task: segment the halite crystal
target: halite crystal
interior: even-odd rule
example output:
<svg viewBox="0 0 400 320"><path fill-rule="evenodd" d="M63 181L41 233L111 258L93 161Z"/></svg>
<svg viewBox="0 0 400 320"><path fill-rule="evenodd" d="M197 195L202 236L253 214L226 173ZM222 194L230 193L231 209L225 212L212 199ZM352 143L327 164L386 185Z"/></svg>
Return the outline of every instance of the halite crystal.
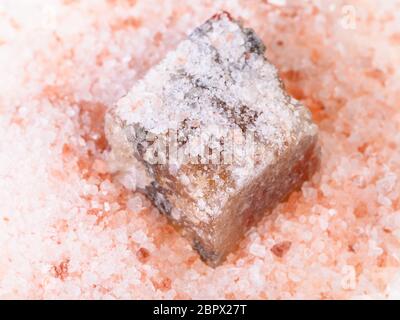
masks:
<svg viewBox="0 0 400 320"><path fill-rule="evenodd" d="M246 230L297 188L312 174L318 164L317 129L311 120L308 110L285 93L274 66L264 58L265 47L252 30L244 28L224 12L214 16L198 28L159 64L151 69L109 113L106 118L106 133L115 155L126 167L135 166L144 169L147 175L147 184L141 188L159 209L178 225L204 260L211 266L218 266L235 247Z"/></svg>

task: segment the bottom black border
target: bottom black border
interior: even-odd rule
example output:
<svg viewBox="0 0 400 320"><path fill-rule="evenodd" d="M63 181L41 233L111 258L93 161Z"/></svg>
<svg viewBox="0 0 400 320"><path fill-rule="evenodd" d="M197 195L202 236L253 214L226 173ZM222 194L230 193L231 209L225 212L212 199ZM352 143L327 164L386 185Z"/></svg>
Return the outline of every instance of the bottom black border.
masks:
<svg viewBox="0 0 400 320"><path fill-rule="evenodd" d="M0 307L3 312L16 317L24 315L30 317L41 316L62 317L71 319L85 317L97 317L113 319L125 318L132 319L252 319L260 319L293 317L295 319L302 317L321 319L328 317L334 317L340 319L347 317L352 313L359 317L364 314L370 317L382 318L386 315L396 314L400 304L396 301L270 301L248 300L233 301L229 300L213 301L203 300L199 301L193 300L187 301L183 300L173 301L160 300L142 301L138 300L130 301L62 301L58 300L46 301L20 301L0 301Z"/></svg>

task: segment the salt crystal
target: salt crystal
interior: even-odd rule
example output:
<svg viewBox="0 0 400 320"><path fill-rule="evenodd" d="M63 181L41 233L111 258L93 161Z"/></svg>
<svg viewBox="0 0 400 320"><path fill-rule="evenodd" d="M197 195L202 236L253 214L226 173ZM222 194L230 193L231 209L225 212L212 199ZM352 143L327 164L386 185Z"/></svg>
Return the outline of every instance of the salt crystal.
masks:
<svg viewBox="0 0 400 320"><path fill-rule="evenodd" d="M384 252L382 248L378 246L376 241L371 239L368 242L369 250L369 254L376 257L381 255Z"/></svg>
<svg viewBox="0 0 400 320"><path fill-rule="evenodd" d="M204 211L206 208L206 201L205 203L204 199L199 199L197 203L197 205L199 209L199 210Z"/></svg>
<svg viewBox="0 0 400 320"><path fill-rule="evenodd" d="M137 231L135 231L131 236L133 240L139 244L144 244L148 241L148 237L147 236L143 231L139 230Z"/></svg>
<svg viewBox="0 0 400 320"><path fill-rule="evenodd" d="M189 180L188 176L187 176L184 174L182 174L180 179L181 179L182 184L186 186L188 186L190 184L190 180Z"/></svg>
<svg viewBox="0 0 400 320"><path fill-rule="evenodd" d="M313 201L314 200L317 198L317 190L314 188L309 187L305 187L303 186L302 190L305 197L308 199Z"/></svg>
<svg viewBox="0 0 400 320"><path fill-rule="evenodd" d="M103 195L107 195L108 194L114 190L114 187L112 183L108 180L105 180L100 184L100 188Z"/></svg>
<svg viewBox="0 0 400 320"><path fill-rule="evenodd" d="M301 277L297 275L297 274L293 272L289 272L288 274L288 278L294 282L296 282L296 283L301 281Z"/></svg>
<svg viewBox="0 0 400 320"><path fill-rule="evenodd" d="M328 213L331 217L336 215L337 213L338 212L334 209L330 209L329 208Z"/></svg>
<svg viewBox="0 0 400 320"><path fill-rule="evenodd" d="M399 300L400 300L400 275L398 272L394 279L390 282L387 289L388 293L388 299Z"/></svg>
<svg viewBox="0 0 400 320"><path fill-rule="evenodd" d="M325 264L328 260L328 258L326 254L323 253L318 256L318 261L322 263L323 264Z"/></svg>
<svg viewBox="0 0 400 320"><path fill-rule="evenodd" d="M328 229L329 223L329 222L326 216L321 216L320 218L319 216L319 220L320 228L323 230L321 231L326 231Z"/></svg>
<svg viewBox="0 0 400 320"><path fill-rule="evenodd" d="M311 240L313 237L313 233L308 231L304 231L302 234L302 236L303 240L307 242Z"/></svg>
<svg viewBox="0 0 400 320"><path fill-rule="evenodd" d="M101 207L98 201L94 200L92 200L91 203L91 207L95 209L97 209L101 208Z"/></svg>
<svg viewBox="0 0 400 320"><path fill-rule="evenodd" d="M250 246L249 251L249 252L255 256L262 258L265 257L266 253L266 250L264 246L254 243Z"/></svg>
<svg viewBox="0 0 400 320"><path fill-rule="evenodd" d="M387 207L391 207L392 205L392 201L387 197L381 194L378 194L378 199L377 199L379 204L380 204Z"/></svg>
<svg viewBox="0 0 400 320"><path fill-rule="evenodd" d="M249 269L249 273L251 282L254 288L262 286L264 274L261 272L261 267L259 263L255 263L257 264L253 264Z"/></svg>
<svg viewBox="0 0 400 320"><path fill-rule="evenodd" d="M385 176L377 181L377 189L378 193L383 195L388 193L393 190L394 187L397 181L397 175L391 172L388 172Z"/></svg>
<svg viewBox="0 0 400 320"><path fill-rule="evenodd" d="M356 285L356 272L354 267L350 265L347 265L342 268L342 274L341 285L343 289L348 290L354 290Z"/></svg>
<svg viewBox="0 0 400 320"><path fill-rule="evenodd" d="M253 30L244 28L227 13L223 12L214 16L198 28L158 65L152 68L106 116L106 135L113 149L122 154L121 158L130 159L129 153L144 165L150 183L137 189L146 193L156 206L176 224L183 226L183 232L190 240L205 262L213 266L219 265L235 247L248 228L261 219L265 212L269 212L293 190L299 188L304 181L310 177L318 165L317 128L312 122L308 110L285 93L274 66L264 58L265 47ZM241 145L233 144L241 135L245 143Z"/></svg>
<svg viewBox="0 0 400 320"><path fill-rule="evenodd" d="M268 0L269 3L279 6L285 6L286 4L286 0Z"/></svg>
<svg viewBox="0 0 400 320"><path fill-rule="evenodd" d="M143 209L143 205L142 200L139 195L135 195L127 201L127 207L134 212L139 212Z"/></svg>
<svg viewBox="0 0 400 320"><path fill-rule="evenodd" d="M310 215L308 219L309 223L313 225L314 224L317 222L317 217L314 215Z"/></svg>
<svg viewBox="0 0 400 320"><path fill-rule="evenodd" d="M134 171L129 171L123 173L118 176L118 180L125 188L129 190L134 191L136 190L136 172Z"/></svg>

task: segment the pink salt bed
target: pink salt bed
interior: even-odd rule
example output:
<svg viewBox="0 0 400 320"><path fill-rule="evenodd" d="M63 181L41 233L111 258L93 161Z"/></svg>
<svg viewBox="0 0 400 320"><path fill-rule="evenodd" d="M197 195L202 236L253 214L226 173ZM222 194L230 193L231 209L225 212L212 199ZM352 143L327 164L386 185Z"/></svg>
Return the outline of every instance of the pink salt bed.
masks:
<svg viewBox="0 0 400 320"><path fill-rule="evenodd" d="M400 5L398 1L377 2L372 0L332 1L258 1L254 0L210 1L75 1L32 0L22 4L6 0L0 4L0 298L165 299L206 298L305 299L400 298L400 152L400 33ZM219 10L227 10L257 32L267 47L266 57L276 65L289 93L309 107L320 129L320 143L322 148L321 169L315 176L255 228L223 265L213 269L203 263L184 240L135 188L142 183L142 178L134 169L121 177L113 167L103 129L104 114L132 85L195 27Z"/></svg>

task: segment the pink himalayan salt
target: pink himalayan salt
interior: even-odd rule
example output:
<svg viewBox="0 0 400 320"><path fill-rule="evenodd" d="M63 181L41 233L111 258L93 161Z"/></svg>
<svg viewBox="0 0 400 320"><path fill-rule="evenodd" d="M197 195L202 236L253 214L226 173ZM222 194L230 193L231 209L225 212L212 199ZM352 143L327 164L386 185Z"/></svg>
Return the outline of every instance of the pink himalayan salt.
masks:
<svg viewBox="0 0 400 320"><path fill-rule="evenodd" d="M247 298L261 299L294 298L342 299L357 298L400 298L399 256L398 252L400 237L399 178L391 189L378 187L377 182L391 173L400 177L400 114L398 105L400 88L400 50L398 38L400 8L397 1L348 0L356 19L356 29L349 29L345 22L349 20L342 1L315 0L311 2L287 1L285 6L273 6L262 0L204 1L107 1L74 1L32 0L24 4L24 11L15 1L1 2L0 13L0 298L79 298L83 299L126 298L130 299ZM96 139L101 132L105 108L124 95L134 82L184 38L185 33L222 8L242 17L246 25L254 28L268 48L267 56L277 67L289 92L310 108L319 127L322 150L322 170L306 187L308 191L295 193L269 217L252 230L238 251L228 257L226 264L213 270L204 265L180 236L150 207L139 214L125 208L131 194L114 180L113 172L102 174L91 168L95 159L105 159L104 138ZM269 250L281 241L292 241L291 249L280 259ZM108 201L111 211L100 215L90 210L92 199L102 207ZM322 231L318 216L327 214L324 210L334 210L328 221L328 230ZM140 229L148 236L143 245L128 236ZM53 270L68 260L68 275L62 279ZM115 187L105 194L99 191L102 181L112 179ZM267 248L264 256L255 256L249 251L255 243ZM144 247L152 254L145 263L139 260L135 252ZM166 278L171 279L170 286L158 286ZM378 201L378 197L390 199L391 203ZM307 218L311 215L318 217L313 223Z"/></svg>

